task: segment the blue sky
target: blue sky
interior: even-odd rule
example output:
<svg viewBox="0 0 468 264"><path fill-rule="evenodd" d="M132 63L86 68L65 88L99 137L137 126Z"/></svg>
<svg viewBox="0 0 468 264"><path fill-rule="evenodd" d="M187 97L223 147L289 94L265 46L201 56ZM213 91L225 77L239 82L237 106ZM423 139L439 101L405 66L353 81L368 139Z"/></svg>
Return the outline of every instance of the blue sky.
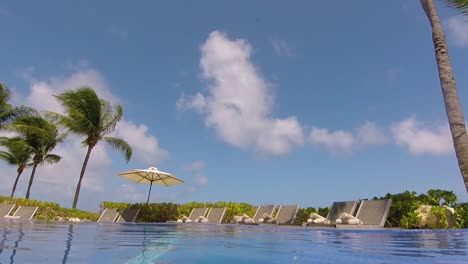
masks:
<svg viewBox="0 0 468 264"><path fill-rule="evenodd" d="M144 202L148 187L118 178L117 173L131 169L156 166L185 180L184 184L168 188L158 186L153 189L152 202L223 201L286 204L298 203L302 206L329 206L334 201L359 199L411 190L423 192L434 187L454 191L462 202L468 200L453 151L439 84L429 24L418 2L405 0L380 2L367 0L356 3L320 1L296 1L290 4L279 1L201 1L163 3L152 1L141 1L131 4L126 1L40 1L9 1L0 3L0 31L2 35L0 54L0 78L13 92L13 104L33 106L41 110L62 111L51 95L86 84L95 88L99 95L115 104L122 103L125 117L114 134L125 139L134 147L134 158L126 165L121 154L100 144L92 155L78 206L84 209L96 210L100 201ZM58 165L39 167L30 198L60 202L64 207L71 204L85 150L79 146L80 138L70 138L55 151L64 157ZM468 105L468 61L468 23L454 11L439 5L439 12L445 28L462 106ZM8 195L15 175L15 169L1 163L1 194ZM18 196L24 196L30 171L26 170L20 182Z"/></svg>

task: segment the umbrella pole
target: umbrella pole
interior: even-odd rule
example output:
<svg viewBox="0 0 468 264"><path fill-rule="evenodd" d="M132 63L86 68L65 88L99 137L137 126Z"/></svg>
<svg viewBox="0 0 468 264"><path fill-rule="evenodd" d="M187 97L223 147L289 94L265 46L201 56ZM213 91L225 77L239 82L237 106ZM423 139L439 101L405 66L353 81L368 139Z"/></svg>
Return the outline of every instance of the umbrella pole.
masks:
<svg viewBox="0 0 468 264"><path fill-rule="evenodd" d="M150 185L147 201L147 206L149 204L149 200L151 191L152 185L153 182L151 180Z"/></svg>

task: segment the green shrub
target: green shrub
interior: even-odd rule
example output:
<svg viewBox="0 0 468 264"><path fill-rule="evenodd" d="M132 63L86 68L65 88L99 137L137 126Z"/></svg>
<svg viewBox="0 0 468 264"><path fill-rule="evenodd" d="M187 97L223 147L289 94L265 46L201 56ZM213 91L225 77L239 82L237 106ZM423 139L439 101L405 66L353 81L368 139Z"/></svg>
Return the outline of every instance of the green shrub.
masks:
<svg viewBox="0 0 468 264"><path fill-rule="evenodd" d="M309 208L300 208L297 214L295 221L296 224L300 224L306 222L307 222L311 213L317 213L317 209L316 209L312 207L307 207Z"/></svg>
<svg viewBox="0 0 468 264"><path fill-rule="evenodd" d="M459 228L468 228L468 203L461 203L454 206L455 211L456 227Z"/></svg>

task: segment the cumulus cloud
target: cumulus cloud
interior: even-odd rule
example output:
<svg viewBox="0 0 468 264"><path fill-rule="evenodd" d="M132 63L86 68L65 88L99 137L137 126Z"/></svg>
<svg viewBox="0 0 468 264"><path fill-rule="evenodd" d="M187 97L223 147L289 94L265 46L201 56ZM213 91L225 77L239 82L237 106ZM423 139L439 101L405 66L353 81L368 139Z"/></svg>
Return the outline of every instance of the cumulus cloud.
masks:
<svg viewBox="0 0 468 264"><path fill-rule="evenodd" d="M149 134L147 125L141 124L135 124L132 122L124 119L119 122L113 135L124 139L133 147L133 156L147 165L152 165L157 164L169 158L169 152L166 150L160 147L158 139L156 137Z"/></svg>
<svg viewBox="0 0 468 264"><path fill-rule="evenodd" d="M449 36L453 39L455 44L460 47L468 47L468 24L466 23L466 19L467 18L462 15L456 15L458 16L453 16L448 19L445 23L448 29Z"/></svg>
<svg viewBox="0 0 468 264"><path fill-rule="evenodd" d="M201 57L200 64L202 75L208 86L208 95L198 93L193 96L182 96L177 103L177 109L182 110L194 109L204 116L206 126L214 129L222 140L238 148L252 150L259 153L269 155L281 155L290 152L293 147L303 145L304 138L303 129L296 117L276 118L272 116L274 101L270 84L264 80L250 59L252 48L246 40L240 39L231 39L225 34L218 31L213 31L201 47Z"/></svg>
<svg viewBox="0 0 468 264"><path fill-rule="evenodd" d="M351 152L351 148L357 143L352 133L346 131L340 130L334 131L330 131L324 128L317 128L313 127L311 132L309 138L312 144L322 146L326 148L330 152L334 154L348 154Z"/></svg>
<svg viewBox="0 0 468 264"><path fill-rule="evenodd" d="M342 130L330 131L324 128L319 128L313 127L309 136L309 141L314 145L324 147L329 152L335 155L350 155L355 149L369 145L377 145L386 144L388 141L386 136L383 130L379 128L373 123L367 120L365 123L356 129L356 132Z"/></svg>
<svg viewBox="0 0 468 264"><path fill-rule="evenodd" d="M113 104L120 102L119 98L113 94L100 72L84 64L80 64L71 75L60 78L56 77L45 80L38 80L32 77L32 73L27 75L30 85L30 90L28 94L16 96L19 100L23 100L22 104L31 106L41 111L45 110L63 112L61 107L53 96L59 94L65 90L77 88L84 85L92 87L100 97L109 101ZM62 161L55 165L46 167L40 169L41 177L37 178L38 189L56 186L57 192L47 195L62 195L67 197L73 195L86 150L80 143L84 138L73 136L66 139L64 144L58 145L54 152L64 157ZM158 139L149 133L148 127L144 124L136 124L127 119L122 119L111 136L121 137L133 147L134 159L147 165L158 164L169 157L169 153L159 145ZM82 185L83 189L93 192L100 192L104 188L102 175L108 175L111 168L112 161L109 157L109 150L103 142L97 145L93 150ZM70 172L75 172L77 178L70 179Z"/></svg>
<svg viewBox="0 0 468 264"><path fill-rule="evenodd" d="M425 154L430 154L439 155L450 154L454 152L449 126L447 125L429 126L425 125L418 121L413 117L411 117L393 125L391 128L392 133L396 143L407 150L411 153L416 155Z"/></svg>
<svg viewBox="0 0 468 264"><path fill-rule="evenodd" d="M189 171L190 172L198 172L202 171L205 166L205 165L204 161L200 160L197 160L185 166L185 170Z"/></svg>
<svg viewBox="0 0 468 264"><path fill-rule="evenodd" d="M385 136L385 132L374 123L369 121L367 121L357 129L357 134L356 136L358 140L361 144L368 145L378 145L387 143L388 141L387 137Z"/></svg>
<svg viewBox="0 0 468 264"><path fill-rule="evenodd" d="M284 40L278 38L274 38L271 42L273 49L275 52L275 54L281 57L292 57L294 56L294 52L293 49L290 44L289 44Z"/></svg>

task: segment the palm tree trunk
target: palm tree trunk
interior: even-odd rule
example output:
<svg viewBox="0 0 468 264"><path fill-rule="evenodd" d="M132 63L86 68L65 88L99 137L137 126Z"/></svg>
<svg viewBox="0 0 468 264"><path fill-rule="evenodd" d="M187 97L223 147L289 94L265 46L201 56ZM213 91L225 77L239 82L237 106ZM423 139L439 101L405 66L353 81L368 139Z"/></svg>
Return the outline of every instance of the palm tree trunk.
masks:
<svg viewBox="0 0 468 264"><path fill-rule="evenodd" d="M23 171L21 170L16 171L18 172L18 173L13 186L12 189L12 191L10 197L13 198L17 185L18 182L21 175Z"/></svg>
<svg viewBox="0 0 468 264"><path fill-rule="evenodd" d="M30 178L27 191L26 196L26 197L24 198L29 199L30 194L30 190L32 186L33 181L35 174L36 169L38 165L38 163L34 163L34 164Z"/></svg>
<svg viewBox="0 0 468 264"><path fill-rule="evenodd" d="M93 146L88 146L88 148L86 156L83 163L81 171L79 180L77 185L73 202L72 208L76 208L80 192L82 179L83 179L84 175L88 162Z"/></svg>
<svg viewBox="0 0 468 264"><path fill-rule="evenodd" d="M453 74L447 45L444 32L433 0L420 0L422 6L428 18L432 28L432 35L437 63L442 92L454 146L459 166L465 186L467 193L468 191L468 137L465 126L464 117L457 93L456 84Z"/></svg>

